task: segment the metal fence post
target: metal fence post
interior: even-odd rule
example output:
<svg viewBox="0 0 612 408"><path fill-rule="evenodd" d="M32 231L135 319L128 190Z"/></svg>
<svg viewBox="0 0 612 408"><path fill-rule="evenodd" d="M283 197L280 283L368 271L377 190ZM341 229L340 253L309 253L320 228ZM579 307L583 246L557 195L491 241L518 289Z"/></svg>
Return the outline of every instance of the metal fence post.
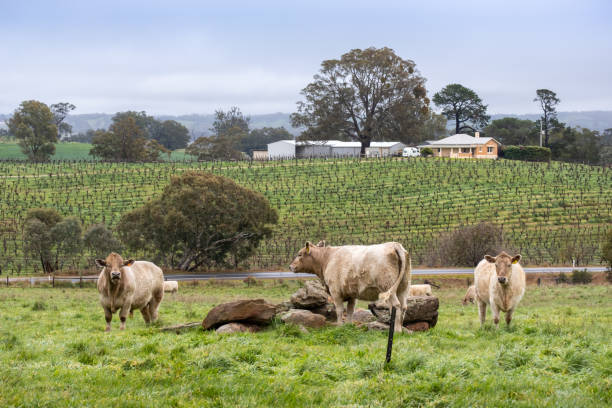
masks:
<svg viewBox="0 0 612 408"><path fill-rule="evenodd" d="M392 307L389 325L389 332L388 339L386 356L385 363L387 364L390 362L392 353L392 349L394 333L394 328L396 313L396 308Z"/></svg>

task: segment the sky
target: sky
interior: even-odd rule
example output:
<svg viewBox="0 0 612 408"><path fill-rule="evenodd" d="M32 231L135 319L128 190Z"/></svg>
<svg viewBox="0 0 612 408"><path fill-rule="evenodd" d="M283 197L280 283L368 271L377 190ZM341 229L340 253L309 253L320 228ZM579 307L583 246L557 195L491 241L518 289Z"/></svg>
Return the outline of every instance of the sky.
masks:
<svg viewBox="0 0 612 408"><path fill-rule="evenodd" d="M294 112L300 93L318 71L323 60L338 58L350 49L388 46L403 58L413 60L426 82L429 97L449 83L459 83L476 91L488 106L488 113L538 113L538 106L533 100L537 88L553 89L561 100L558 111L612 110L612 1L565 0L463 1L313 1L129 1L72 1L0 0L0 113L12 113L22 100L35 99L49 104L66 101L78 106L74 113L112 113L125 110L143 110L150 114L206 114L236 105L247 114Z"/></svg>

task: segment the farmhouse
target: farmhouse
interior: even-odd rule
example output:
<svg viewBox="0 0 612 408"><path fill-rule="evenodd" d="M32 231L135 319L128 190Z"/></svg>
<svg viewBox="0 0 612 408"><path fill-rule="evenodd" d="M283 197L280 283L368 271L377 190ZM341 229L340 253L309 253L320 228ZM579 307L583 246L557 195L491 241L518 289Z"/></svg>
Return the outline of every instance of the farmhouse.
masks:
<svg viewBox="0 0 612 408"><path fill-rule="evenodd" d="M361 146L360 142L347 142L335 140L321 141L307 141L283 140L268 144L268 159L295 158L326 157L359 157ZM366 152L369 157L399 155L405 146L402 142L372 142Z"/></svg>
<svg viewBox="0 0 612 408"><path fill-rule="evenodd" d="M496 159L498 156L498 151L501 143L490 137L480 137L479 132L476 132L474 137L466 134L456 134L440 140L430 141L429 143L417 146L421 149L426 148L431 148L435 157L463 158L489 158Z"/></svg>

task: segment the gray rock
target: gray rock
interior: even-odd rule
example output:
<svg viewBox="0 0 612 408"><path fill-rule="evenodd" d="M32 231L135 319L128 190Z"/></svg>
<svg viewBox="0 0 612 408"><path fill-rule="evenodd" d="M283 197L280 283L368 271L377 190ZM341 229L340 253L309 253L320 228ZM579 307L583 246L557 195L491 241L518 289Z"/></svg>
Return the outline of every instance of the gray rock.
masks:
<svg viewBox="0 0 612 408"><path fill-rule="evenodd" d="M248 332L253 333L261 330L260 326L252 324L236 323L231 323L225 324L217 328L216 331L218 333L227 333Z"/></svg>
<svg viewBox="0 0 612 408"><path fill-rule="evenodd" d="M300 309L313 309L324 306L328 303L328 294L326 289L322 283L318 280L314 280L306 281L305 286L299 289L291 296L290 301L295 308Z"/></svg>
<svg viewBox="0 0 612 408"><path fill-rule="evenodd" d="M354 311L353 316L353 323L358 325L359 324L364 324L376 321L376 317L369 311L364 309L359 308Z"/></svg>
<svg viewBox="0 0 612 408"><path fill-rule="evenodd" d="M327 320L321 315L313 313L310 311L302 309L292 309L282 315L281 316L281 320L285 323L290 323L306 327L313 328L317 328L325 326Z"/></svg>

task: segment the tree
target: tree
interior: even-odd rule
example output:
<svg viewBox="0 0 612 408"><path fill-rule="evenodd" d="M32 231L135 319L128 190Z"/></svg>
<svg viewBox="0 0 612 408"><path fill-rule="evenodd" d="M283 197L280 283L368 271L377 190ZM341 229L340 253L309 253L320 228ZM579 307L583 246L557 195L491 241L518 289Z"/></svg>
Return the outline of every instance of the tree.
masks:
<svg viewBox="0 0 612 408"><path fill-rule="evenodd" d="M157 161L162 152L169 152L155 140L148 140L144 138L144 131L138 126L135 118L128 115L111 124L109 131L97 131L92 141L92 147L90 151L90 155L108 160L125 161Z"/></svg>
<svg viewBox="0 0 612 408"><path fill-rule="evenodd" d="M18 143L22 151L32 161L38 162L47 161L55 151L55 144L57 141L57 128L54 122L54 118L52 113L48 106L41 102L31 100L22 102L8 122L9 131L20 141Z"/></svg>
<svg viewBox="0 0 612 408"><path fill-rule="evenodd" d="M509 117L508 117L492 121L488 126L484 128L483 133L488 137L492 137L504 145L515 145L519 146L535 145L539 145L539 128L537 124L530 120L523 120Z"/></svg>
<svg viewBox="0 0 612 408"><path fill-rule="evenodd" d="M536 92L537 96L534 100L534 102L539 102L543 112L543 114L540 119L545 136L544 146L549 147L549 136L550 130L554 127L557 120L557 116L556 107L561 100L557 98L556 93L547 89L538 89Z"/></svg>
<svg viewBox="0 0 612 408"><path fill-rule="evenodd" d="M230 179L201 172L187 172L180 176L173 177L159 198L151 200L141 207L123 215L117 228L121 240L131 249L157 253L159 259L175 268L189 271L205 266L222 265L227 263L229 254L240 246L240 250L237 254L242 260L254 252L260 241L271 234L271 226L277 222L277 213L262 195L240 186Z"/></svg>
<svg viewBox="0 0 612 408"><path fill-rule="evenodd" d="M245 133L249 132L250 117L243 115L238 107L235 106L230 108L227 112L220 110L215 111L215 120L212 127L210 129L216 137L220 137L227 133L231 129L236 127L240 129Z"/></svg>
<svg viewBox="0 0 612 408"><path fill-rule="evenodd" d="M551 140L550 147L552 155L552 159L561 161L586 163L595 165L600 163L601 143L601 139L598 132L582 128L565 127L562 131L557 131L551 135Z"/></svg>
<svg viewBox="0 0 612 408"><path fill-rule="evenodd" d="M297 112L291 115L291 120L294 127L307 127L300 137L308 140L351 139L361 142L361 155L365 157L365 151L373 140L398 139L409 143L428 117L429 103L424 85L426 80L416 71L414 61L401 59L392 49L384 47L379 49L371 47L364 50L354 49L336 59L323 61L319 73L314 76L314 81L307 85L301 92L305 100L297 103Z"/></svg>
<svg viewBox="0 0 612 408"><path fill-rule="evenodd" d="M240 142L248 135L245 131L239 127L232 127L219 136L201 137L195 140L192 144L188 146L185 152L190 155L197 156L198 160L239 160L243 158L243 154L240 150Z"/></svg>
<svg viewBox="0 0 612 408"><path fill-rule="evenodd" d="M56 104L51 104L50 109L54 118L54 122L57 128L58 132L57 136L58 140L61 139L62 135L70 135L72 131L72 126L64 121L67 116L72 110L76 109L75 105L65 102L61 102Z"/></svg>
<svg viewBox="0 0 612 408"><path fill-rule="evenodd" d="M612 146L612 128L609 128L604 130L601 136L601 141L602 145L607 146Z"/></svg>
<svg viewBox="0 0 612 408"><path fill-rule="evenodd" d="M612 282L612 228L607 231L604 237L603 241L601 245L601 254L602 260L607 264L608 270L607 277L608 281Z"/></svg>
<svg viewBox="0 0 612 408"><path fill-rule="evenodd" d="M85 247L89 250L92 259L103 259L111 252L121 252L122 246L120 242L104 224L93 224L84 234L83 239Z"/></svg>
<svg viewBox="0 0 612 408"><path fill-rule="evenodd" d="M186 148L190 139L189 131L185 126L178 122L173 120L166 120L161 123L157 132L154 138L156 140L167 149L172 150Z"/></svg>
<svg viewBox="0 0 612 408"><path fill-rule="evenodd" d="M49 232L52 248L54 267L55 270L59 270L63 268L64 264L78 254L82 248L82 230L80 222L76 217L67 217L54 225Z"/></svg>
<svg viewBox="0 0 612 408"><path fill-rule="evenodd" d="M282 140L293 139L293 136L283 127L274 128L268 127L251 130L248 135L241 139L239 150L248 154L251 155L253 150L267 150L267 144Z"/></svg>
<svg viewBox="0 0 612 408"><path fill-rule="evenodd" d="M454 119L455 123L455 133L458 134L465 130L476 131L479 126L481 128L487 125L490 118L486 113L487 105L483 104L481 99L474 91L459 84L450 84L434 95L433 100L434 104L442 109L442 114L446 116L449 121Z"/></svg>
<svg viewBox="0 0 612 408"><path fill-rule="evenodd" d="M40 260L42 269L46 273L52 273L54 269L52 253L53 243L51 231L55 225L62 221L62 217L56 210L49 208L36 208L28 211L25 218L24 233L24 245L27 252L34 257Z"/></svg>
<svg viewBox="0 0 612 408"><path fill-rule="evenodd" d="M416 138L413 142L418 143L428 140L436 140L441 138L447 134L446 123L447 125L447 120L445 116L434 112L430 110L429 116L424 123L419 132Z"/></svg>

